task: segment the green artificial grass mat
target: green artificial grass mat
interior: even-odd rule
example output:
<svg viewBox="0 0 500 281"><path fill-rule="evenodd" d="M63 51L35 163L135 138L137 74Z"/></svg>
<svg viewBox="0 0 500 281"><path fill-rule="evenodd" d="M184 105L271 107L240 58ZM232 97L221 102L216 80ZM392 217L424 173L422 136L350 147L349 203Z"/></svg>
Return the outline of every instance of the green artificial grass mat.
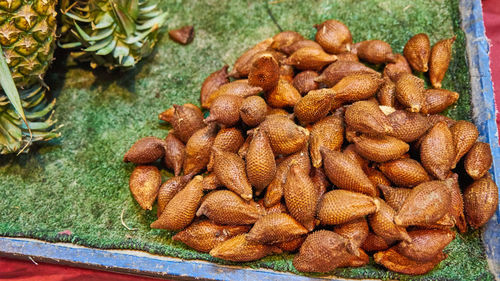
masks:
<svg viewBox="0 0 500 281"><path fill-rule="evenodd" d="M53 242L62 241L100 248L138 249L158 254L188 259L201 259L227 264L231 263L213 259L207 254L199 253L171 240L173 232L150 229L149 224L155 220L156 211L143 211L134 201L128 189L128 179L134 165L122 163L122 156L136 140L145 136L166 137L169 127L158 121L157 114L174 104L190 102L198 104L199 90L205 77L225 64L231 65L245 49L279 31L269 15L269 9L283 30L295 30L312 39L315 33L314 25L328 19L339 19L349 26L355 41L370 39L381 39L390 43L396 52L401 52L405 43L412 35L422 32L429 34L432 44L441 39L457 35L451 63L443 87L461 93L460 102L447 113L453 118L470 120L470 91L468 70L466 60L464 35L460 28L458 0L417 1L395 0L361 0L293 1L289 0L261 1L191 1L163 1L162 5L169 14L167 30L192 23L196 28L194 41L188 46L177 45L164 34L160 39L155 52L131 71L109 73L103 70L92 70L84 65L77 65L61 53L47 77L53 94L57 99L56 117L62 125L60 139L34 149L28 154L0 157L0 235L38 238ZM416 280L494 280L488 269L480 234L478 230L459 235L444 251L450 256L434 270L424 276L412 277L390 272L373 263L361 268L338 269L332 274L348 278L370 278ZM291 262L294 255L282 254L241 265L256 268L261 267L297 273ZM137 231L128 231L119 221L123 209L125 222ZM64 230L71 230L71 235L57 234ZM164 180L172 175L164 173Z"/></svg>

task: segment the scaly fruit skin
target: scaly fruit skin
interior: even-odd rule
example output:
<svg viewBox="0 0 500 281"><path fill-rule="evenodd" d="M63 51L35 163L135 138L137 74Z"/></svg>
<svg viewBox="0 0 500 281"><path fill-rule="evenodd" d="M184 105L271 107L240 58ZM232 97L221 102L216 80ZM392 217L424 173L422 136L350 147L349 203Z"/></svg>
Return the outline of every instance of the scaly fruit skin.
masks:
<svg viewBox="0 0 500 281"><path fill-rule="evenodd" d="M318 77L314 79L315 82L319 82L324 84L329 87L333 87L343 78L350 75L357 74L373 74L379 76L381 75L378 72L370 68L359 62L355 61L345 61L339 60L329 65Z"/></svg>
<svg viewBox="0 0 500 281"><path fill-rule="evenodd" d="M244 98L255 95L262 91L262 87L256 87L248 85L248 80L235 80L235 81L222 85L216 90L209 95L207 99L204 107L209 108L215 99L220 96L225 95L233 95L238 96Z"/></svg>
<svg viewBox="0 0 500 281"><path fill-rule="evenodd" d="M236 153L245 141L241 132L238 128L222 128L217 134L213 143L212 148L217 148L221 150ZM213 152L210 155L210 159L207 165L207 170L212 172L213 168L214 160L215 156Z"/></svg>
<svg viewBox="0 0 500 281"><path fill-rule="evenodd" d="M318 168L322 166L323 161L320 150L321 147L325 147L331 150L340 150L343 143L344 135L344 125L341 117L334 116L327 116L314 124L310 131L310 150L311 160L314 167Z"/></svg>
<svg viewBox="0 0 500 281"><path fill-rule="evenodd" d="M493 159L492 160L491 148L489 144L481 142L476 142L472 147L467 154L465 158L464 164L466 172L470 176L474 179L477 180L483 177L491 167Z"/></svg>
<svg viewBox="0 0 500 281"><path fill-rule="evenodd" d="M404 106L408 108L412 112L420 112L424 106L425 102L425 85L423 80L414 75L405 73L400 76L396 83L396 97L399 102Z"/></svg>
<svg viewBox="0 0 500 281"><path fill-rule="evenodd" d="M333 190L323 195L318 207L318 213L317 215L323 225L331 225L342 224L376 212L379 208L379 203L377 199L360 193L343 190L337 189L339 190Z"/></svg>
<svg viewBox="0 0 500 281"><path fill-rule="evenodd" d="M432 127L426 135L422 137L422 140L420 146L420 156L423 167L432 175L439 179L444 180L450 171L455 157L455 148L453 142L453 136L447 125L443 122L439 122Z"/></svg>
<svg viewBox="0 0 500 281"><path fill-rule="evenodd" d="M277 108L293 107L301 98L300 93L294 87L292 84L292 81L288 76L280 76L276 87L266 94L266 101L269 106Z"/></svg>
<svg viewBox="0 0 500 281"><path fill-rule="evenodd" d="M436 88L441 88L441 83L445 75L449 65L451 59L452 53L452 45L456 38L456 36L448 39L442 40L438 42L432 47L431 51L429 67L429 77L432 85Z"/></svg>
<svg viewBox="0 0 500 281"><path fill-rule="evenodd" d="M409 151L410 146L406 143L396 138L389 136L374 136L362 135L353 139L355 144L356 150L361 156L369 160L377 162L384 162L400 158L402 156Z"/></svg>
<svg viewBox="0 0 500 281"><path fill-rule="evenodd" d="M360 132L372 135L382 135L387 134L392 132L393 130L388 118L381 110L378 105L372 102L368 101L359 101L348 106L345 112L345 120L346 124L354 130Z"/></svg>
<svg viewBox="0 0 500 281"><path fill-rule="evenodd" d="M394 217L397 212L381 199L378 199L380 206L378 211L368 216L370 226L375 233L385 239L394 240L400 240L411 241L411 239L406 231L405 227L397 226L394 222Z"/></svg>
<svg viewBox="0 0 500 281"><path fill-rule="evenodd" d="M421 262L427 262L433 260L455 237L455 232L448 230L414 230L407 233L411 239L411 242L404 241L395 246L394 249L399 253L407 257L407 258Z"/></svg>
<svg viewBox="0 0 500 281"><path fill-rule="evenodd" d="M418 161L408 158L398 159L389 162L381 163L379 166L379 168L395 185L405 187L411 187L415 186L419 184L430 180L429 176L425 170Z"/></svg>
<svg viewBox="0 0 500 281"><path fill-rule="evenodd" d="M271 47L272 48L278 51L288 53L284 50L287 50L290 46L299 41L305 40L304 39L304 37L300 34L294 31L283 31L277 34L272 38L273 40Z"/></svg>
<svg viewBox="0 0 500 281"><path fill-rule="evenodd" d="M319 86L316 80L317 76L318 78L318 73L314 71L310 70L306 70L299 73L293 78L292 84L302 96L306 94L310 91L318 89Z"/></svg>
<svg viewBox="0 0 500 281"><path fill-rule="evenodd" d="M282 213L275 213L266 215L257 220L254 225L247 234L247 240L259 243L270 244L290 241L308 233L308 230L288 214Z"/></svg>
<svg viewBox="0 0 500 281"><path fill-rule="evenodd" d="M273 42L273 38L268 38L258 43L251 48L245 51L236 61L229 75L230 76L236 78L240 78L247 77L250 71L252 64L252 60L257 53L264 51L270 48Z"/></svg>
<svg viewBox="0 0 500 281"><path fill-rule="evenodd" d="M268 52L263 53L258 55L254 60L248 76L248 81L249 85L257 87L261 87L266 92L271 90L277 85L279 78L279 64L275 58Z"/></svg>
<svg viewBox="0 0 500 281"><path fill-rule="evenodd" d="M409 65L408 62L404 56L400 54L396 54L395 57L395 61L394 63L390 63L386 65L383 72L385 76L389 77L395 84L401 75L406 73L408 74L412 74L412 70Z"/></svg>
<svg viewBox="0 0 500 281"><path fill-rule="evenodd" d="M183 162L184 160L185 146L178 138L174 136L173 132L169 132L169 133L165 139L165 151L164 162L166 167L172 171L174 171L174 176L179 176L182 169Z"/></svg>
<svg viewBox="0 0 500 281"><path fill-rule="evenodd" d="M246 171L249 182L256 190L256 195L259 195L269 184L274 179L276 172L276 164L273 152L268 138L262 130L258 129L253 137L246 155Z"/></svg>
<svg viewBox="0 0 500 281"><path fill-rule="evenodd" d="M207 105L207 101L210 95L218 89L223 85L229 83L228 74L227 69L228 71L228 65L224 65L221 69L214 72L209 75L204 81L201 87L200 94L200 101L202 108L209 109L210 105Z"/></svg>
<svg viewBox="0 0 500 281"><path fill-rule="evenodd" d="M102 0L64 0L60 3L63 14L63 21L61 47L75 50L71 54L81 61L90 61L91 67L103 66L109 69L133 67L139 61L151 53L155 45L158 31L167 20L167 13L163 13L157 6L159 2L152 0L140 0L136 1L124 0L114 0L110 1Z"/></svg>
<svg viewBox="0 0 500 281"><path fill-rule="evenodd" d="M392 52L391 46L387 43L381 40L367 40L354 44L353 48L353 52L357 54L360 59L374 64L379 64L388 62L395 63L395 56Z"/></svg>
<svg viewBox="0 0 500 281"><path fill-rule="evenodd" d="M211 148L214 142L217 132L217 124L211 124L204 128L199 129L191 136L187 142L185 149L185 156L183 166L183 170L184 174L188 174L193 172L197 173L205 169L210 159L210 154Z"/></svg>
<svg viewBox="0 0 500 281"><path fill-rule="evenodd" d="M354 220L334 227L334 232L344 237L347 241L347 250L357 256L361 256L360 248L363 243L369 234L369 226L365 218L361 218Z"/></svg>
<svg viewBox="0 0 500 281"><path fill-rule="evenodd" d="M217 177L229 190L233 191L239 195L244 199L248 201L252 199L252 187L247 177L245 168L245 164L244 160L240 158L237 154L230 152L222 151L218 148L214 148L213 152L215 156L214 161L214 165L213 170Z"/></svg>
<svg viewBox="0 0 500 281"><path fill-rule="evenodd" d="M240 108L240 117L245 124L251 127L257 126L264 121L267 114L267 105L266 101L262 98L258 96L250 96L243 100L242 104Z"/></svg>
<svg viewBox="0 0 500 281"><path fill-rule="evenodd" d="M375 253L374 258L375 262L382 265L388 269L395 272L411 275L421 275L426 273L430 271L436 267L439 263L447 257L447 255L441 252L430 261L426 262L420 262L407 258L396 251L394 247L382 252Z"/></svg>
<svg viewBox="0 0 500 281"><path fill-rule="evenodd" d="M443 112L446 109L457 101L459 97L459 93L443 89L428 89L424 91L425 98L425 102L422 108L422 113L427 114L434 114Z"/></svg>
<svg viewBox="0 0 500 281"><path fill-rule="evenodd" d="M339 53L347 51L352 43L352 36L347 26L343 23L339 21L333 20L327 20L322 23L314 26L317 30L315 37L315 41L319 43L323 48L326 51L330 53Z"/></svg>
<svg viewBox="0 0 500 281"><path fill-rule="evenodd" d="M241 234L234 237L219 244L209 252L211 256L225 260L240 262L257 260L269 255L282 252L280 249L274 246L261 244L260 243L252 242L247 239L247 234Z"/></svg>
<svg viewBox="0 0 500 281"><path fill-rule="evenodd" d="M450 129L453 136L454 143L456 156L455 157L451 168L454 169L459 160L468 152L475 143L479 135L477 127L472 123L464 120L460 120L455 123Z"/></svg>
<svg viewBox="0 0 500 281"><path fill-rule="evenodd" d="M463 197L464 199L464 205L467 222L474 228L478 228L486 224L496 211L498 203L498 188L493 180L488 177L484 177L478 180L477 180L465 189Z"/></svg>
<svg viewBox="0 0 500 281"><path fill-rule="evenodd" d="M307 124L316 122L321 119L327 115L331 108L331 104L334 96L331 90L327 89L320 89L311 91L297 102L294 107L294 113L301 124Z"/></svg>
<svg viewBox="0 0 500 281"><path fill-rule="evenodd" d="M188 175L172 177L161 185L158 192L157 204L157 215L159 218L162 212L164 208L177 193L184 188L186 184L190 181L194 174L188 174Z"/></svg>
<svg viewBox="0 0 500 281"><path fill-rule="evenodd" d="M313 47L304 47L294 52L285 62L285 64L293 66L301 70L314 70L319 71L325 66L337 60L337 56L329 54L320 49Z"/></svg>
<svg viewBox="0 0 500 281"><path fill-rule="evenodd" d="M410 38L404 48L403 53L405 57L408 61L412 68L417 71L424 72L428 72L428 65L431 53L430 41L428 36L423 33L414 35L412 38Z"/></svg>
<svg viewBox="0 0 500 281"><path fill-rule="evenodd" d="M401 207L405 201L409 196L411 192L411 189L405 188L394 188L390 186L384 185L379 184L378 187L382 192L384 196L386 203L390 206L397 212L401 209Z"/></svg>
<svg viewBox="0 0 500 281"><path fill-rule="evenodd" d="M422 136L428 130L429 126L428 118L421 114L420 113L410 112L406 110L397 110L387 116L391 125L393 129L392 133L390 135L404 141L408 143L416 140Z"/></svg>
<svg viewBox="0 0 500 281"><path fill-rule="evenodd" d="M132 173L130 177L129 183L129 187L134 199L138 202L142 209L147 210L151 210L153 204L156 199L161 182L161 175L159 170L154 166L137 166Z"/></svg>

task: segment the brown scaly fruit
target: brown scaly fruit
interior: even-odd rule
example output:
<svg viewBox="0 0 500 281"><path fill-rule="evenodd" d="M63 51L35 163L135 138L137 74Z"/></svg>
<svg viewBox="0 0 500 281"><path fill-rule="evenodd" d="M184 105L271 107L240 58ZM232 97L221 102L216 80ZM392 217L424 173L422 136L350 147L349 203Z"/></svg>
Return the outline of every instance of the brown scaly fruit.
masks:
<svg viewBox="0 0 500 281"><path fill-rule="evenodd" d="M230 127L232 128L224 128L219 131L216 136L213 144L211 149L216 148L221 150L236 153L245 141L241 132L238 128ZM210 159L207 165L207 171L213 171L214 160L215 156L213 152L210 155Z"/></svg>
<svg viewBox="0 0 500 281"><path fill-rule="evenodd" d="M249 241L250 240L246 239L247 234L241 234L234 237L219 244L211 250L209 254L214 257L225 260L237 262L241 262L257 260L269 255L282 253L281 249L275 246L262 244Z"/></svg>
<svg viewBox="0 0 500 281"><path fill-rule="evenodd" d="M352 52L348 51L349 52L344 52L336 54L338 58L338 61L348 61L359 62L359 59L357 55Z"/></svg>
<svg viewBox="0 0 500 281"><path fill-rule="evenodd" d="M241 105L240 110L240 117L245 124L251 127L256 127L262 122L263 122L267 114L267 105L266 101L262 98L258 96L251 96L244 99Z"/></svg>
<svg viewBox="0 0 500 281"><path fill-rule="evenodd" d="M395 63L395 55L393 54L391 46L388 43L381 40L367 40L354 44L353 48L353 52L362 60L375 64L390 63L388 62Z"/></svg>
<svg viewBox="0 0 500 281"><path fill-rule="evenodd" d="M164 111L158 115L158 118L161 120L172 124L172 123L174 119L175 107L173 106ZM199 112L202 116L202 113L199 107L191 103L187 103L182 106L187 107L188 107Z"/></svg>
<svg viewBox="0 0 500 281"><path fill-rule="evenodd" d="M326 174L332 183L336 186L340 188L363 193L371 196L375 196L377 192L375 187L368 177L366 175L358 162L341 152L329 150L329 149L322 147L320 150L323 159L324 167Z"/></svg>
<svg viewBox="0 0 500 281"><path fill-rule="evenodd" d="M378 199L380 206L378 211L368 216L370 226L374 233L385 239L390 240L402 240L411 242L411 239L404 227L399 226L394 223L394 217L397 212L382 200Z"/></svg>
<svg viewBox="0 0 500 281"><path fill-rule="evenodd" d="M269 91L273 89L277 85L279 77L279 65L275 58L269 53L265 52L266 53L259 54L259 56L254 59L248 77L248 84L255 87L261 87L265 91Z"/></svg>
<svg viewBox="0 0 500 281"><path fill-rule="evenodd" d="M310 91L318 89L319 86L317 82L316 83L316 78L319 76L317 72L311 70L307 70L299 73L293 78L292 84L302 96L306 94Z"/></svg>
<svg viewBox="0 0 500 281"><path fill-rule="evenodd" d="M400 104L408 108L412 112L420 112L424 106L425 100L425 85L423 80L414 75L405 73L400 76L396 83L396 98Z"/></svg>
<svg viewBox="0 0 500 281"><path fill-rule="evenodd" d="M229 83L228 74L227 69L228 71L228 65L224 65L221 69L214 72L209 75L204 81L201 87L200 94L200 101L202 108L209 109L210 105L206 103L209 97L209 96L223 85Z"/></svg>
<svg viewBox="0 0 500 281"><path fill-rule="evenodd" d="M429 176L425 170L418 161L408 158L403 158L379 164L379 168L389 179L391 181L398 186L407 187L413 187L419 184L430 180Z"/></svg>
<svg viewBox="0 0 500 281"><path fill-rule="evenodd" d="M424 104L422 108L422 113L427 114L434 114L443 112L446 109L457 101L459 97L459 93L443 89L427 89L424 94L425 96L425 100Z"/></svg>
<svg viewBox="0 0 500 281"><path fill-rule="evenodd" d="M146 164L154 162L161 158L165 155L166 145L165 141L155 137L144 137L135 142L129 150L125 154L123 160L125 162L131 162L135 164Z"/></svg>
<svg viewBox="0 0 500 281"><path fill-rule="evenodd" d="M278 51L288 53L284 51L287 50L291 47L290 46L297 42L304 40L303 36L297 32L293 31L283 31L277 34L272 38L273 40L271 47L272 48Z"/></svg>
<svg viewBox="0 0 500 281"><path fill-rule="evenodd" d="M273 90L266 94L266 101L269 106L276 108L281 108L292 107L300 100L301 96L299 92L294 87L291 80L287 77L283 76L280 76L278 83Z"/></svg>
<svg viewBox="0 0 500 281"><path fill-rule="evenodd" d="M244 142L238 150L237 154L243 159L245 159L248 151L249 146L253 136L252 134L248 134Z"/></svg>
<svg viewBox="0 0 500 281"><path fill-rule="evenodd" d="M151 210L153 204L156 199L161 182L161 175L159 170L154 166L137 166L133 171L130 177L129 183L129 187L134 199L138 202L142 209L147 210Z"/></svg>
<svg viewBox="0 0 500 281"><path fill-rule="evenodd" d="M413 69L420 72L428 72L428 65L431 53L430 41L428 36L424 33L420 33L415 35L409 39L404 48L403 53L405 57Z"/></svg>
<svg viewBox="0 0 500 281"><path fill-rule="evenodd" d="M420 156L423 167L433 176L439 179L444 180L450 171L455 157L455 148L453 142L453 136L445 122L439 122L431 128L427 134L423 136L420 146Z"/></svg>
<svg viewBox="0 0 500 281"><path fill-rule="evenodd" d="M408 62L404 56L400 54L395 54L395 59L393 63L388 63L385 67L383 72L384 76L385 76L389 77L395 84L399 78L402 74L412 74L412 70L409 65Z"/></svg>
<svg viewBox="0 0 500 281"><path fill-rule="evenodd" d="M478 228L486 224L496 211L498 204L498 187L490 177L486 176L475 181L465 189L463 196L464 200L464 205L467 221L471 227Z"/></svg>
<svg viewBox="0 0 500 281"><path fill-rule="evenodd" d="M318 192L306 170L294 163L293 163L288 172L285 183L283 187L284 195L286 206L291 215L309 231L313 230L315 226L315 216L317 207L320 197L318 196Z"/></svg>
<svg viewBox="0 0 500 281"><path fill-rule="evenodd" d="M314 79L314 81L325 84L328 87L332 87L336 84L343 78L350 75L359 74L373 74L380 77L380 74L376 71L370 68L359 62L355 61L337 60L329 65L321 74L321 75Z"/></svg>
<svg viewBox="0 0 500 281"><path fill-rule="evenodd" d="M157 215L159 218L161 214L166 206L175 195L186 186L186 185L192 178L196 174L192 173L187 175L181 176L176 176L169 179L162 184L161 185L158 192L157 203Z"/></svg>
<svg viewBox="0 0 500 281"><path fill-rule="evenodd" d="M456 155L453 162L451 168L454 169L459 160L467 153L476 142L477 138L478 138L479 134L477 127L472 123L464 120L458 120L454 125L449 128L453 136L453 140L455 148L455 153Z"/></svg>
<svg viewBox="0 0 500 281"><path fill-rule="evenodd" d="M351 127L355 131L373 135L382 135L390 133L394 130L393 129L387 116L382 112L378 105L372 102L368 101L359 101L348 106L345 112L345 121L347 125Z"/></svg>
<svg viewBox="0 0 500 281"><path fill-rule="evenodd" d="M396 88L394 83L390 78L386 77L384 77L384 82L377 93L377 99L380 105L392 107L395 107L396 103Z"/></svg>
<svg viewBox="0 0 500 281"><path fill-rule="evenodd" d="M304 236L302 236L293 240L279 243L273 245L281 249L282 251L287 252L296 252L298 251L305 240L306 238L305 234Z"/></svg>
<svg viewBox="0 0 500 281"><path fill-rule="evenodd" d="M264 216L257 220L247 235L247 239L248 241L266 244L270 244L290 241L308 233L308 230L288 214L282 213L278 213L274 214L269 214Z"/></svg>
<svg viewBox="0 0 500 281"><path fill-rule="evenodd" d="M415 230L407 232L412 242L406 241L401 242L394 247L394 250L400 254L410 259L421 262L426 262L431 261L442 252L445 247L455 238L455 232L448 230Z"/></svg>
<svg viewBox="0 0 500 281"><path fill-rule="evenodd" d="M414 141L418 139L425 134L429 127L428 117L427 119L424 115L414 112L410 112L406 110L397 110L387 116L390 123L393 129L390 135L404 141L408 143Z"/></svg>
<svg viewBox="0 0 500 281"><path fill-rule="evenodd" d="M228 189L233 191L240 195L243 199L248 200L252 200L252 188L246 174L245 168L245 164L244 160L240 158L237 154L231 152L223 151L217 148L213 148L214 157L214 165L213 170L217 177Z"/></svg>
<svg viewBox="0 0 500 281"><path fill-rule="evenodd" d="M185 156L183 166L183 170L184 174L188 174L193 172L197 173L205 169L210 159L210 149L214 142L217 132L217 125L213 123L206 127L198 130L191 136L187 142L185 150Z"/></svg>
<svg viewBox="0 0 500 281"><path fill-rule="evenodd" d="M433 126L439 122L443 121L449 127L456 123L456 120L450 118L446 116L439 114L432 114L427 116L428 128L432 128Z"/></svg>
<svg viewBox="0 0 500 281"><path fill-rule="evenodd" d="M277 155L281 154L288 155L300 151L305 146L310 133L302 127L297 125L286 116L276 115L266 116L266 119L261 123L260 127L268 137L270 141L273 152Z"/></svg>
<svg viewBox="0 0 500 281"><path fill-rule="evenodd" d="M371 252L378 251L382 251L390 248L393 243L394 245L395 240L391 240L385 239L377 235L372 232L370 232L361 246L361 247L364 251Z"/></svg>
<svg viewBox="0 0 500 281"><path fill-rule="evenodd" d="M369 166L369 161L360 156L357 152L354 144L350 144L346 146L348 147L344 147L343 154L352 160L360 166L364 172ZM326 172L326 168L325 166L325 170Z"/></svg>
<svg viewBox="0 0 500 281"><path fill-rule="evenodd" d="M218 187L222 187L223 185L214 173L210 173L206 175L205 175L203 179L203 189L206 190L214 190L218 188Z"/></svg>
<svg viewBox="0 0 500 281"><path fill-rule="evenodd" d="M369 166L364 169L365 173L373 184L376 186L380 184L387 185L391 185L391 182L382 172L375 168ZM380 193L377 188L377 196L380 196Z"/></svg>
<svg viewBox="0 0 500 281"><path fill-rule="evenodd" d="M173 119L171 123L175 133L175 136L180 139L183 143L187 143L190 137L197 131L206 126L203 122L203 114L199 108L194 108L190 106L185 106L173 105L174 109L174 114Z"/></svg>
<svg viewBox="0 0 500 281"><path fill-rule="evenodd" d="M201 220L192 223L192 224L172 237L172 240L181 242L196 250L196 251L208 253L216 246L221 243L237 235L248 232L250 228L249 226L241 226L219 225L207 220Z"/></svg>
<svg viewBox="0 0 500 281"><path fill-rule="evenodd" d="M407 188L394 188L390 186L386 185L379 184L378 187L382 192L386 203L397 212L401 209L402 206L405 201L409 196L411 192L411 189Z"/></svg>
<svg viewBox="0 0 500 281"><path fill-rule="evenodd" d="M180 28L172 30L169 31L169 37L176 42L183 45L187 45L187 44L191 43L194 38L194 28L195 27L187 25L189 26L184 26Z"/></svg>
<svg viewBox="0 0 500 281"><path fill-rule="evenodd" d="M355 74L344 77L340 80L335 86L331 88L335 95L334 101L349 102L353 102L370 98L370 97L374 96L378 89L383 83L385 81L376 75L370 74Z"/></svg>
<svg viewBox="0 0 500 281"><path fill-rule="evenodd" d="M331 225L342 224L353 220L376 212L379 208L379 203L377 199L360 193L337 189L326 193L322 198L318 207L318 213L317 215L323 225Z"/></svg>
<svg viewBox="0 0 500 281"><path fill-rule="evenodd" d="M432 85L436 88L441 88L441 83L445 75L449 65L451 59L452 53L452 45L456 38L456 36L448 39L444 39L438 42L432 47L430 56L429 69L429 77Z"/></svg>
<svg viewBox="0 0 500 281"><path fill-rule="evenodd" d="M430 181L421 184L413 188L410 194L401 207L394 218L394 222L398 225L403 226L427 224L432 224L436 222L448 213L451 205L451 196L445 181Z"/></svg>
<svg viewBox="0 0 500 281"><path fill-rule="evenodd" d="M313 90L303 97L295 104L294 108L294 112L295 116L301 124L307 124L317 122L328 114L331 108L331 104L334 96L330 89L320 89L318 90Z"/></svg>
<svg viewBox="0 0 500 281"><path fill-rule="evenodd" d="M410 146L406 143L396 138L389 136L376 136L360 135L362 136L352 138L355 144L356 152L357 150L358 154L367 159L372 161L379 162L384 162L397 159L409 151Z"/></svg>
<svg viewBox="0 0 500 281"><path fill-rule="evenodd" d="M341 118L336 116L328 116L315 123L312 127L310 131L310 153L313 166L317 168L322 166L323 161L320 150L321 147L325 147L331 150L340 150L343 143L344 135L344 127L343 122Z"/></svg>
<svg viewBox="0 0 500 281"><path fill-rule="evenodd" d="M348 251L358 256L361 256L360 250L361 246L365 240L368 236L369 232L369 226L365 218L360 218L343 224L335 226L333 231L343 237L347 240L347 244L346 244Z"/></svg>
<svg viewBox="0 0 500 281"><path fill-rule="evenodd" d="M282 50L285 54L290 55L296 51L301 48L308 47L317 48L321 50L322 50L322 47L317 42L310 40L300 40L290 45Z"/></svg>
<svg viewBox="0 0 500 281"><path fill-rule="evenodd" d="M319 167L317 168L312 168L310 174L311 179L315 188L316 188L318 198L321 198L323 195L331 185L329 181L323 168L324 167Z"/></svg>
<svg viewBox="0 0 500 281"><path fill-rule="evenodd" d="M240 78L247 77L250 71L251 65L252 60L257 53L264 51L270 48L273 41L273 38L268 38L258 43L251 48L245 51L236 61L229 75L230 76L236 78Z"/></svg>
<svg viewBox="0 0 500 281"><path fill-rule="evenodd" d="M450 210L449 214L454 222L454 223L457 228L461 233L465 233L467 230L467 225L464 213L464 205L462 193L459 184L459 178L458 174L454 173L448 178L452 178L452 182L450 182L450 187L449 189L451 197L451 203Z"/></svg>
<svg viewBox="0 0 500 281"><path fill-rule="evenodd" d="M464 163L464 166L467 173L470 176L474 179L477 180L483 177L487 173L491 166L493 161L491 151L490 144L481 142L476 142L469 151L466 155Z"/></svg>
<svg viewBox="0 0 500 281"><path fill-rule="evenodd" d="M294 52L284 63L288 65L291 65L301 70L312 70L319 71L325 66L337 60L337 56L329 54L320 49L313 47L304 47Z"/></svg>
<svg viewBox="0 0 500 281"><path fill-rule="evenodd" d="M228 190L217 190L209 193L204 197L201 205L196 214L198 216L204 215L216 223L221 224L240 225L253 224L263 215L263 211L257 208L256 204L252 204L243 200L240 196L233 192Z"/></svg>
<svg viewBox="0 0 500 281"><path fill-rule="evenodd" d="M411 275L421 275L426 273L430 271L436 267L439 263L447 257L447 255L441 252L430 261L426 262L420 262L407 258L399 253L393 248L385 251L375 253L374 258L375 262L382 265L388 269L395 272Z"/></svg>
<svg viewBox="0 0 500 281"><path fill-rule="evenodd" d="M231 127L235 125L240 119L240 108L242 103L244 99L241 97L233 95L223 95L214 99L210 107L210 115L206 118L204 120L205 123L216 122L227 127Z"/></svg>
<svg viewBox="0 0 500 281"><path fill-rule="evenodd" d="M315 37L315 41L319 43L323 48L326 51L330 53L339 53L344 52L349 50L352 43L352 37L350 32L347 26L341 22L336 20L327 20L322 23L314 26L317 30Z"/></svg>
<svg viewBox="0 0 500 281"><path fill-rule="evenodd" d="M184 162L185 147L184 143L177 138L173 133L174 132L170 132L165 139L165 153L164 160L165 166L169 169L173 171L175 176L179 176L182 170L183 160Z"/></svg>
<svg viewBox="0 0 500 281"><path fill-rule="evenodd" d="M246 173L250 183L255 189L256 195L259 195L269 184L274 179L276 172L276 163L272 149L268 138L262 130L258 129L254 134L249 146L246 157Z"/></svg>
<svg viewBox="0 0 500 281"><path fill-rule="evenodd" d="M211 93L208 97L205 104L206 108L210 108L213 101L218 97L224 95L231 95L238 96L244 98L251 96L256 95L263 91L262 87L255 87L248 84L248 80L236 80L226 84L221 85L218 89Z"/></svg>
<svg viewBox="0 0 500 281"><path fill-rule="evenodd" d="M171 199L165 207L160 217L154 222L149 227L170 230L181 230L188 226L192 221L200 204L203 195L202 176L196 176L181 190Z"/></svg>

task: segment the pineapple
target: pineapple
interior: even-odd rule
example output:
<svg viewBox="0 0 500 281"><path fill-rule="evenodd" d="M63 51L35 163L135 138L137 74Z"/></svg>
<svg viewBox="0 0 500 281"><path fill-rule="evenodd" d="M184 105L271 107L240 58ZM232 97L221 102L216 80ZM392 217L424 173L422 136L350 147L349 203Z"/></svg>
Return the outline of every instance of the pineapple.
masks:
<svg viewBox="0 0 500 281"><path fill-rule="evenodd" d="M61 0L61 10L63 14L63 21L61 47L73 49L72 55L81 61L90 61L91 67L103 66L111 69L132 67L142 58L150 54L156 42L157 32L166 20L166 14L159 9L155 0Z"/></svg>
<svg viewBox="0 0 500 281"><path fill-rule="evenodd" d="M26 147L34 141L48 140L59 135L54 130L52 116L55 99L52 103L47 102L43 81L43 77L47 70L52 60L55 42L56 22L56 14L55 10L56 0L0 0L0 44L3 52L0 65L2 85L6 92L0 92L0 154L13 153L23 151L27 151ZM16 91L16 86L19 90L20 94ZM8 64L9 71L4 63Z"/></svg>

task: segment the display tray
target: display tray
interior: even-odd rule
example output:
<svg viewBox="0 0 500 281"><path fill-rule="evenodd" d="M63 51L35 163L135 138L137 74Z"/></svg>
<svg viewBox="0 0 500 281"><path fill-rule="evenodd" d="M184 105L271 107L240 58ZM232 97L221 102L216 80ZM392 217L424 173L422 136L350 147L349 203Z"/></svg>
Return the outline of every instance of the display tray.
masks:
<svg viewBox="0 0 500 281"><path fill-rule="evenodd" d="M297 272L290 263L294 255L286 254L271 256L255 262L236 264L215 259L171 240L174 232L152 229L148 226L155 218L156 211L142 211L134 201L128 189L128 178L134 166L121 161L122 156L134 141L141 137L151 135L164 138L170 128L156 119L157 114L173 104L198 103L199 88L205 76L226 64L231 65L243 50L280 31L278 25L285 30L295 30L312 39L316 30L311 26L330 18L338 19L349 25L355 41L379 38L390 43L396 52L401 52L406 41L414 34L424 32L429 34L431 42L457 35L453 50L453 59L442 87L459 92L461 96L456 106L446 112L455 119L473 120L480 130L481 140L491 144L494 160L491 171L496 182L500 183L500 162L492 85L489 68L488 45L484 32L480 0L406 1L402 0L326 1L192 1L165 1L161 4L169 14L167 29L193 23L196 29L195 40L188 46L176 45L166 36L161 37L153 54L131 71L110 73L75 63L63 53L58 53L58 59L48 75L52 95L57 98L56 118L65 126L60 129L63 138L33 149L28 155L0 157L0 246L0 255L143 275L185 279L237 280L303 280L308 278L344 280L350 278L363 279L462 280L492 280L500 277L498 212L484 229L461 234L444 250L450 256L429 274L413 277L389 272L372 262L363 268L338 269L328 274L303 275ZM126 224L138 229L130 232L121 223L121 214ZM164 180L172 175L164 173Z"/></svg>

